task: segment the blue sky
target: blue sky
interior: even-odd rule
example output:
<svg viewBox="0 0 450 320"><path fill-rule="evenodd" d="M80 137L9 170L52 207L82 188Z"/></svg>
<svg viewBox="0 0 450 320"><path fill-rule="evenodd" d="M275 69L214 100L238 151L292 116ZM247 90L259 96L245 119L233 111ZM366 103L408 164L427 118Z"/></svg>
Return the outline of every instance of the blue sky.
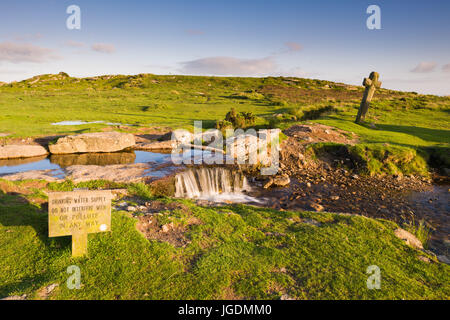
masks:
<svg viewBox="0 0 450 320"><path fill-rule="evenodd" d="M38 74L64 71L73 76L88 76L104 74L135 74L139 73L256 76L276 75L308 77L357 84L373 70L379 72L383 87L417 92L450 95L450 1L403 1L399 0L381 1L324 1L216 0L114 1L110 0L70 1L53 0L27 1L18 0L0 2L0 81L21 80ZM81 30L66 29L66 8L73 3L81 8ZM381 8L381 30L370 30L366 27L367 7L374 4Z"/></svg>

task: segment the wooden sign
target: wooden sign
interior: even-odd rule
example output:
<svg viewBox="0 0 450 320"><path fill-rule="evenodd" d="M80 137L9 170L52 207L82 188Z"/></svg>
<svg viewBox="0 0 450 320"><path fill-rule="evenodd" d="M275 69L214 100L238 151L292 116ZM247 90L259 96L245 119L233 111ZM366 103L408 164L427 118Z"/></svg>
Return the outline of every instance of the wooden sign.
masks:
<svg viewBox="0 0 450 320"><path fill-rule="evenodd" d="M106 232L111 230L111 203L112 195L109 190L93 191L81 190L83 191L61 192L55 192L49 193L49 237L67 236L72 235L72 257L78 257L87 254L87 237L88 233Z"/></svg>

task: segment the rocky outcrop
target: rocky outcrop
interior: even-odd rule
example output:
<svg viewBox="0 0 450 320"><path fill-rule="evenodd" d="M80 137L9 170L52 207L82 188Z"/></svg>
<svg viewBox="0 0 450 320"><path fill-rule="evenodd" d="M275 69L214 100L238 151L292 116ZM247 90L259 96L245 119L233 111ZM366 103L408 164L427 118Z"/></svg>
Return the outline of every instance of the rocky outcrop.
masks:
<svg viewBox="0 0 450 320"><path fill-rule="evenodd" d="M249 134L243 134L245 135L234 136L226 139L226 144L228 149L229 149L228 153L233 157L247 160L248 158L252 156L256 159L258 147L262 142L257 136Z"/></svg>
<svg viewBox="0 0 450 320"><path fill-rule="evenodd" d="M308 205L315 210L315 211L320 212L324 210L324 207L321 205L317 203L313 202L312 202Z"/></svg>
<svg viewBox="0 0 450 320"><path fill-rule="evenodd" d="M99 132L97 133L89 133L64 137L59 139L55 144L49 145L49 149L52 154L60 154L100 152L116 152L134 146L135 142L135 139L133 135L128 133L110 132Z"/></svg>
<svg viewBox="0 0 450 320"><path fill-rule="evenodd" d="M450 265L450 259L445 255L438 255L437 257L438 261L444 263L448 265Z"/></svg>
<svg viewBox="0 0 450 320"><path fill-rule="evenodd" d="M159 138L160 141L176 141L179 143L190 143L194 140L194 135L188 131L183 129L179 129L174 131L169 132Z"/></svg>
<svg viewBox="0 0 450 320"><path fill-rule="evenodd" d="M2 179L12 181L35 180L44 180L50 182L59 182L65 180L60 176L61 172L58 170L49 169L47 170L34 170L16 173L14 174L0 175Z"/></svg>
<svg viewBox="0 0 450 320"><path fill-rule="evenodd" d="M75 182L80 182L94 180L105 180L119 182L133 182L140 181L149 176L152 168L149 164L138 163L136 164L102 166L95 166L91 165L87 166L77 165L71 166L65 169L67 174L67 178Z"/></svg>
<svg viewBox="0 0 450 320"><path fill-rule="evenodd" d="M284 187L290 184L290 180L289 176L285 175L278 175L274 177L269 179L269 181L264 184L264 188L266 189L273 186L278 187Z"/></svg>
<svg viewBox="0 0 450 320"><path fill-rule="evenodd" d="M257 134L258 135L246 134L234 136L226 139L227 150L227 154L231 154L232 157L246 161L248 160L250 164L261 164L264 166L272 165L273 161L277 161L277 158L272 158L272 152L279 153L279 145L276 139L279 138L280 129L269 129L267 130L259 130Z"/></svg>
<svg viewBox="0 0 450 320"><path fill-rule="evenodd" d="M395 236L404 241L405 241L406 244L411 246L417 249L423 249L423 246L420 240L417 239L414 235L404 229L398 228L394 231Z"/></svg>
<svg viewBox="0 0 450 320"><path fill-rule="evenodd" d="M168 140L166 141L160 141L148 143L137 144L133 149L140 150L150 151L155 150L171 150L177 146L178 144L179 143L175 140Z"/></svg>
<svg viewBox="0 0 450 320"><path fill-rule="evenodd" d="M0 146L0 159L26 158L31 157L36 157L45 155L49 152L43 147L38 145L6 145L4 146Z"/></svg>

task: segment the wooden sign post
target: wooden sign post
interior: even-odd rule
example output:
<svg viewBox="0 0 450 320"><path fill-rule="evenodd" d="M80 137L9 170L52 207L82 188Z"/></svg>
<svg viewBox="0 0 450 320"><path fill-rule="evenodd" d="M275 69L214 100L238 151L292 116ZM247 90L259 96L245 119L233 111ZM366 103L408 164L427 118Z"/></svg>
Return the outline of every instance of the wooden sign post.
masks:
<svg viewBox="0 0 450 320"><path fill-rule="evenodd" d="M72 257L78 257L83 256L87 254L87 241L89 233L106 232L111 230L111 203L112 195L109 190L93 191L81 190L83 191L61 192L55 192L49 193L49 237L54 237L72 235Z"/></svg>

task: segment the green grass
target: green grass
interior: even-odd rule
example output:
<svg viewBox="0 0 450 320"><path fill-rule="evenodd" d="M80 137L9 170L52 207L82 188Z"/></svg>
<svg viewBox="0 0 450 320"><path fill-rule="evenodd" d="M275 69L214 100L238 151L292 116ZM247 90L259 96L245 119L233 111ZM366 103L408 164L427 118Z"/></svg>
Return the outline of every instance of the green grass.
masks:
<svg viewBox="0 0 450 320"><path fill-rule="evenodd" d="M428 154L421 149L419 151L413 148L387 144L388 143L362 143L354 145L348 145L333 143L317 143L309 146L307 150L308 153L314 160L325 155L330 155L336 159L351 159L354 167L360 174L373 176L378 175L417 175L425 177L429 177L429 166L426 162L430 160Z"/></svg>
<svg viewBox="0 0 450 320"><path fill-rule="evenodd" d="M277 299L283 294L300 299L447 299L450 295L449 266L439 263L432 257L408 247L395 237L393 231L398 225L388 221L328 213L284 212L240 205L214 208L199 207L190 202L163 198L168 203L175 201L184 203L190 212L176 211L154 217L160 225L171 222L182 226L192 216L202 223L189 226L184 235L190 242L186 247L175 247L168 242L145 239L135 228L136 220L123 212L112 211L112 233L89 235L89 257L78 259L71 258L70 237L47 238L46 190L69 191L78 188L98 189L125 188L137 198L153 199L152 192L145 184L119 184L106 181L91 181L83 183L8 182L0 180L5 192L0 192L0 297L25 293L36 299L40 289L52 283L60 284L50 298L57 299L216 299L222 298ZM211 128L233 107L238 112L252 112L256 117L255 127L274 126L285 128L307 119L359 134L361 144L346 148L370 174L427 173L427 162L444 167L449 166L450 116L450 98L381 89L377 91L366 120L377 128L353 123L363 89L320 80L289 78L245 78L146 75L108 76L80 79L59 75L44 75L21 82L0 86L0 132L16 137L68 134L103 130L105 123L79 126L51 126L52 122L71 120L118 122L133 126L116 130L136 131L144 127L192 128L194 120L203 120L204 128ZM83 288L79 290L69 290L65 285L67 267L74 264L81 268ZM380 266L382 279L380 290L368 290L366 268L371 265ZM426 225L412 224L409 229L423 241L428 237ZM429 257L433 262L427 263L417 258L421 255ZM312 225L309 220L320 222L320 226ZM274 121L274 115L282 114Z"/></svg>
<svg viewBox="0 0 450 320"><path fill-rule="evenodd" d="M422 218L416 225L414 221L408 223L403 226L406 230L415 235L419 241L423 244L424 248L428 248L428 242L430 239L431 233L431 229Z"/></svg>
<svg viewBox="0 0 450 320"><path fill-rule="evenodd" d="M382 174L385 173L393 175L410 174L417 174L426 176L428 173L427 162L423 155L418 154L416 150L411 148L373 143L375 144L360 144L349 147L350 154L354 157L358 159L359 163L363 165L363 170L372 175Z"/></svg>
<svg viewBox="0 0 450 320"><path fill-rule="evenodd" d="M268 125L274 114L297 115L299 119L321 117L315 121L358 133L365 143L382 142L411 146L426 146L438 144L448 144L450 140L449 120L450 98L380 89L376 92L374 100L368 114L367 121L377 124L377 129L353 124L362 93L362 88L335 84L327 81L295 78L262 78L200 77L188 76L160 76L148 74L132 76L108 76L78 79L61 75L45 75L0 87L0 131L20 137L100 131L106 124L93 124L77 126L52 126L51 123L68 120L94 121L99 120L133 125L131 131L143 127L153 127L192 128L194 120L204 120L204 128L212 128L217 120L223 119L232 107L238 112L252 112L256 117L256 126ZM319 110L336 110L340 112L328 116ZM332 89L323 89L326 84Z"/></svg>
<svg viewBox="0 0 450 320"><path fill-rule="evenodd" d="M0 86L0 130L12 135L1 140L19 137L81 133L102 130L107 124L90 124L78 126L52 126L51 123L68 120L102 121L132 125L114 129L136 132L143 128L159 128L162 132L169 127L193 129L194 120L203 120L203 128L213 128L218 120L224 119L230 109L255 115L255 128L270 127L286 128L294 124L308 120L339 128L357 134L364 148L371 153L390 152L395 148L395 152L404 155L413 151L436 167L448 167L450 163L449 153L450 131L450 98L381 89L377 90L366 119L367 124L359 125L354 123L363 88L319 80L280 77L252 78L175 76L160 76L149 74L130 76L121 75L79 79L60 74L56 75L43 75L19 82ZM404 172L424 173L423 161L417 160L410 164L387 166L374 156L366 161L370 174ZM379 147L386 142L392 147ZM354 151L362 156L361 149Z"/></svg>
<svg viewBox="0 0 450 320"><path fill-rule="evenodd" d="M331 115L315 121L323 124L332 126L358 134L363 142L372 143L388 143L412 147L430 146L444 144L448 147L450 139L450 131L449 126L450 120L449 111L441 110L416 110L405 112L399 111L379 111L380 116L375 121L372 116L366 118L366 122L373 122L376 126L375 130L367 126L359 125L354 123L356 108L353 108L340 112L336 115ZM368 113L371 113L371 108Z"/></svg>
<svg viewBox="0 0 450 320"><path fill-rule="evenodd" d="M213 128L216 120L224 118L226 113L234 106L238 112L254 112L258 117L268 114L273 108L263 95L255 93L249 94L244 99L238 94L275 80L267 79L171 76L137 75L139 76L115 76L110 79L100 78L96 80L69 78L65 80L48 80L50 76L42 77L40 82L32 84L30 80L0 87L0 126L3 131L19 137L97 131L106 126L102 124L93 124L78 126L52 126L51 123L68 120L79 120L90 121L103 120L108 122L130 124L139 127L156 126L178 128L193 128L193 120L204 120L204 127ZM259 124L264 123L264 118L258 118Z"/></svg>
<svg viewBox="0 0 450 320"><path fill-rule="evenodd" d="M184 235L190 242L186 247L175 247L168 242L145 239L135 228L136 219L123 212L112 211L112 233L89 234L89 257L75 259L71 257L70 237L48 238L45 204L35 204L18 192L0 193L0 297L24 294L36 299L40 289L56 282L60 286L50 295L51 299L217 299L222 298L277 299L283 294L300 299L447 299L450 295L450 268L424 253L411 248L394 236L395 223L358 216L327 213L285 212L241 205L210 208L197 206L190 202L165 198L159 199L168 203L175 201L183 203L188 210L177 210L155 217L161 223L186 224L188 217L194 217L202 223L189 226ZM70 265L80 266L82 289L70 290L64 285L69 275L65 272ZM381 290L368 290L366 268L375 264L381 268ZM50 184L52 190L63 190L67 186L63 184ZM429 257L433 262L427 263L417 258L421 255ZM143 187L136 186L129 189L141 194ZM6 187L21 187L13 182ZM319 226L312 224L312 220L319 222Z"/></svg>

